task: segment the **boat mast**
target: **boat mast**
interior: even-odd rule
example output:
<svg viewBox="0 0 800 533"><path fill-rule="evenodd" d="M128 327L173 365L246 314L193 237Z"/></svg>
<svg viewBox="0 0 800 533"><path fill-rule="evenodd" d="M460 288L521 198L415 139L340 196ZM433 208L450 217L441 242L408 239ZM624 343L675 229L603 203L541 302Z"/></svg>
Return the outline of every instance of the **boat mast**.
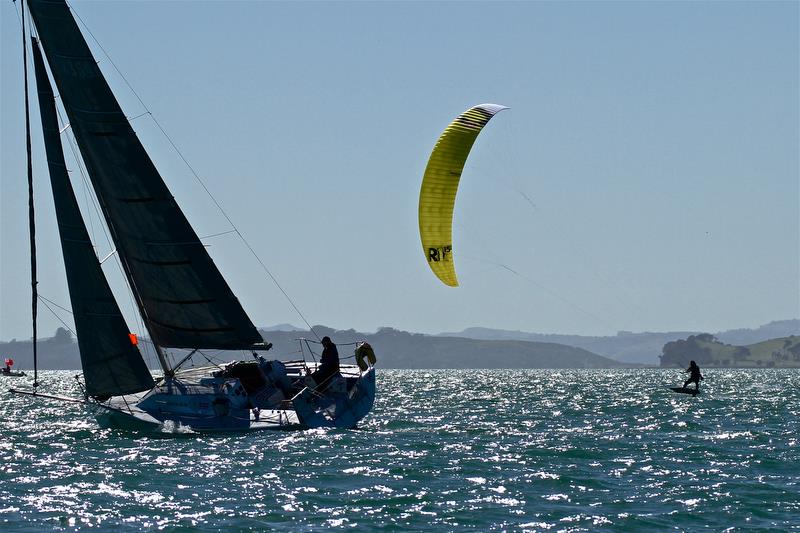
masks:
<svg viewBox="0 0 800 533"><path fill-rule="evenodd" d="M37 305L38 301L35 232L35 220L32 164L31 133L29 103L28 68L25 20L25 1L21 0L24 84L25 115L26 125L27 176L28 183L29 227L30 242L32 303L32 339L34 374L34 380L33 384L34 390L38 385L37 331Z"/></svg>

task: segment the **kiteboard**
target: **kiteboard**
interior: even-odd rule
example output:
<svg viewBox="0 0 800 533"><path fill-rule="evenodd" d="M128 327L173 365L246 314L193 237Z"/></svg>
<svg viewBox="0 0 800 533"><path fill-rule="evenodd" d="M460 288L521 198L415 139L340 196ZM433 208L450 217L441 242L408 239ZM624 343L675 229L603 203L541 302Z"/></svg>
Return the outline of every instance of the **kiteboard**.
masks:
<svg viewBox="0 0 800 533"><path fill-rule="evenodd" d="M678 393L690 394L694 396L698 394L699 394L699 390L695 389L696 388L678 387L671 387L670 389L675 392Z"/></svg>

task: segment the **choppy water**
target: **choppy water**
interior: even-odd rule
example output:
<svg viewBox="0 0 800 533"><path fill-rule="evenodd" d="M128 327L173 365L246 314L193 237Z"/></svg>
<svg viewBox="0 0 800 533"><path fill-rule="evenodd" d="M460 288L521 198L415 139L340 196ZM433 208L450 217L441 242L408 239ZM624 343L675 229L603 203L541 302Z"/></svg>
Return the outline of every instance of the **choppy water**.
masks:
<svg viewBox="0 0 800 533"><path fill-rule="evenodd" d="M798 528L800 523L799 452L800 370L707 370L704 394L694 398L664 389L681 381L678 371L644 370L604 371L379 371L377 405L358 431L319 430L210 436L141 436L99 429L78 405L33 400L4 392L11 379L2 380L0 396L0 530L27 531L97 527L120 530L150 529L212 531L222 528L303 531L330 529L456 531L582 531L586 530ZM75 393L70 372L49 372L43 380L54 393Z"/></svg>

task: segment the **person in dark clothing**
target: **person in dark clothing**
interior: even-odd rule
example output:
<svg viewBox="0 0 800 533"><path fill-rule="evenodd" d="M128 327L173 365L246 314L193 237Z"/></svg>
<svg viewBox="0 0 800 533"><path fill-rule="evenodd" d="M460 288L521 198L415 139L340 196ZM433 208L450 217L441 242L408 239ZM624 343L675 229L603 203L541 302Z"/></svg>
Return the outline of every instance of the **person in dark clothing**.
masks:
<svg viewBox="0 0 800 533"><path fill-rule="evenodd" d="M339 373L339 359L337 347L327 335L321 341L323 348L320 360L320 364L316 371L311 375L320 390L326 389L330 382L330 378Z"/></svg>
<svg viewBox="0 0 800 533"><path fill-rule="evenodd" d="M696 390L699 390L699 382L705 378L701 374L700 370L696 363L692 359L688 368L684 372L690 373L690 377L686 380L683 386L685 389L689 383L695 383L696 387Z"/></svg>

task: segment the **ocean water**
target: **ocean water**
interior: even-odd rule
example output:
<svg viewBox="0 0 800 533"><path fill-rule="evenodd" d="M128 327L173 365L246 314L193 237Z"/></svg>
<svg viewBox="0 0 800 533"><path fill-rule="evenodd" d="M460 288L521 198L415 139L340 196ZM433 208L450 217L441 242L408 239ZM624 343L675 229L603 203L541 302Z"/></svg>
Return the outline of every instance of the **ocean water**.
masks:
<svg viewBox="0 0 800 533"><path fill-rule="evenodd" d="M171 434L148 436L99 429L81 406L12 395L5 391L13 380L0 381L0 530L23 531L87 529L193 531L243 530L318 531L334 529L365 531L621 531L666 529L723 531L800 528L800 423L800 370L707 370L702 395L695 397L673 393L665 387L681 385L682 375L677 370L473 371L379 371L377 404L359 430L317 430L206 436ZM44 389L61 394L76 394L71 372L46 372Z"/></svg>

